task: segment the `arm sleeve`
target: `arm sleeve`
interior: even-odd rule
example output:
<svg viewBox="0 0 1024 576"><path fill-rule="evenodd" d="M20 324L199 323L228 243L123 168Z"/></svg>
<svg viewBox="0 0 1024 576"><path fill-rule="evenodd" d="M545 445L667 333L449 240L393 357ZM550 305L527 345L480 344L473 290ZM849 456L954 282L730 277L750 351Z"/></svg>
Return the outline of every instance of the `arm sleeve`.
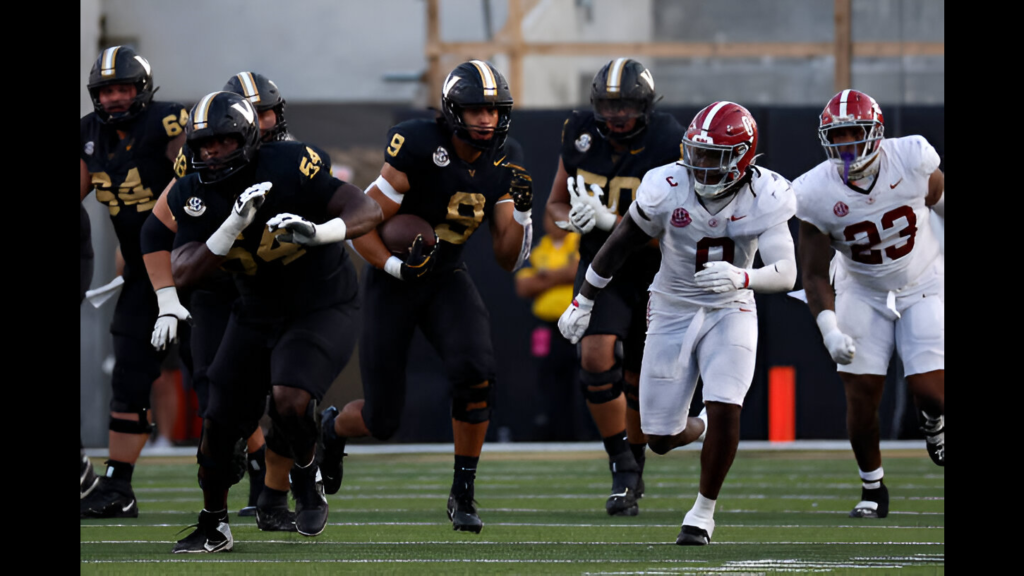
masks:
<svg viewBox="0 0 1024 576"><path fill-rule="evenodd" d="M175 233L166 226L160 219L150 212L143 225L140 238L141 250L143 255L161 251L171 251L174 245Z"/></svg>
<svg viewBox="0 0 1024 576"><path fill-rule="evenodd" d="M749 281L749 288L755 292L770 293L791 290L795 284L797 270L795 258L794 242L787 222L782 222L767 229L758 238L758 248L764 265L760 268L747 270Z"/></svg>

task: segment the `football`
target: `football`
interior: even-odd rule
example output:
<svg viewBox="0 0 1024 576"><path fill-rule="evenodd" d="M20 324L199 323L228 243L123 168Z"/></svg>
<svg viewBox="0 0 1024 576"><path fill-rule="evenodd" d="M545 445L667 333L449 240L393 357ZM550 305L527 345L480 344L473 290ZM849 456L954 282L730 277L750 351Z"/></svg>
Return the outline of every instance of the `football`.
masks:
<svg viewBox="0 0 1024 576"><path fill-rule="evenodd" d="M411 214L397 214L381 224L377 229L382 241L392 254L403 259L407 256L412 245L418 235L422 235L425 243L423 248L430 249L435 243L435 235L432 227L424 218Z"/></svg>

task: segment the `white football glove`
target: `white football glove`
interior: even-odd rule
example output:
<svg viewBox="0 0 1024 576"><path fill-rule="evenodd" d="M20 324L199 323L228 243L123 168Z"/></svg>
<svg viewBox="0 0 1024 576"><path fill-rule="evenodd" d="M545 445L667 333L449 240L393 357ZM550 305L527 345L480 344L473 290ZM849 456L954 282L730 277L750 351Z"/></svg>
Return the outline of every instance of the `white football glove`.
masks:
<svg viewBox="0 0 1024 576"><path fill-rule="evenodd" d="M744 289L749 285L749 276L744 269L738 268L725 261L712 261L704 264L704 269L696 273L694 279L698 286L710 292L723 293Z"/></svg>
<svg viewBox="0 0 1024 576"><path fill-rule="evenodd" d="M578 293L572 302L558 320L558 326L561 334L573 344L577 343L582 337L584 333L588 328L594 301Z"/></svg>
<svg viewBox="0 0 1024 576"><path fill-rule="evenodd" d="M177 341L178 321L185 321L191 324L192 320L189 311L180 304L175 287L169 286L156 291L159 308L159 314L154 327L151 338L151 344L157 350L164 350L169 344Z"/></svg>
<svg viewBox="0 0 1024 576"><path fill-rule="evenodd" d="M855 354L855 347L854 340L837 329L824 336L824 343L834 361L838 364L846 365L851 363Z"/></svg>
<svg viewBox="0 0 1024 576"><path fill-rule="evenodd" d="M838 327L835 312L827 309L818 314L816 321L819 329L823 335L824 343L832 359L838 364L846 365L851 363L855 355L855 346L853 338L840 331Z"/></svg>
<svg viewBox="0 0 1024 576"><path fill-rule="evenodd" d="M270 219L267 223L268 228L272 232L280 228L287 230L288 232L277 237L280 242L288 242L303 245L310 245L315 243L316 231L316 226L311 222L299 216L287 213L281 213Z"/></svg>
<svg viewBox="0 0 1024 576"><path fill-rule="evenodd" d="M265 200L265 195L272 187L272 182L263 182L249 187L237 198L232 211L222 224L206 242L207 246L212 253L222 256L226 256L238 235L253 221L256 213Z"/></svg>
<svg viewBox="0 0 1024 576"><path fill-rule="evenodd" d="M572 231L584 234L589 233L596 226L595 212L589 205L581 204L575 204L569 212L569 222L572 228Z"/></svg>
<svg viewBox="0 0 1024 576"><path fill-rule="evenodd" d="M610 207L605 206L602 200L604 193L600 186L593 184L589 187L593 195L586 193L586 183L581 175L577 175L573 186L573 177L569 177L569 186L570 198L575 199L574 206L578 204L586 205L593 209L595 226L604 231L611 231L617 223L617 205Z"/></svg>

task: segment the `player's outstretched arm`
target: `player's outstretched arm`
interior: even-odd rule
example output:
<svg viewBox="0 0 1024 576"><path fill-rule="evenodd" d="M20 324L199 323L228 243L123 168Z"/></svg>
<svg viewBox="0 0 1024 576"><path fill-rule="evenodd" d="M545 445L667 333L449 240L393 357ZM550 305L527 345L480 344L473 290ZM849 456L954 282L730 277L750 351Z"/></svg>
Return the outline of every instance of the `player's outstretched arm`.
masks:
<svg viewBox="0 0 1024 576"><path fill-rule="evenodd" d="M173 217L167 204L167 196L176 179L172 179L161 194L153 210L147 218L142 228L140 240L144 263L157 296L159 311L151 338L151 344L158 350L163 350L168 344L177 341L178 321L192 322L190 313L180 302L173 278L171 262L171 253L177 228L177 224Z"/></svg>
<svg viewBox="0 0 1024 576"><path fill-rule="evenodd" d="M91 179L86 162L80 159L80 201L84 201L85 197L90 193L93 188L91 183Z"/></svg>
<svg viewBox="0 0 1024 576"><path fill-rule="evenodd" d="M929 176L928 189L928 193L925 204L929 207L944 221L944 174L941 170L937 169Z"/></svg>
<svg viewBox="0 0 1024 576"><path fill-rule="evenodd" d="M760 268L739 268L726 261L716 261L704 263L704 268L696 273L694 279L697 285L710 292L721 293L744 289L748 289L762 293L771 293L792 290L797 275L793 241L786 221L771 227L758 236L758 246L764 266Z"/></svg>
<svg viewBox="0 0 1024 576"><path fill-rule="evenodd" d="M572 226L569 222L569 213L572 208L567 183L569 177L561 157L559 157L558 167L549 195L545 210L553 219L558 227L573 232L580 232L580 230Z"/></svg>
<svg viewBox="0 0 1024 576"><path fill-rule="evenodd" d="M328 203L327 212L331 218L322 223L314 223L298 215L287 213L281 213L268 220L267 225L271 232L281 228L287 232L278 236L279 241L296 243L305 246L315 246L335 243L360 236L374 229L383 219L380 205L364 195L359 188L348 183L341 183L335 191Z"/></svg>
<svg viewBox="0 0 1024 576"><path fill-rule="evenodd" d="M492 242L496 260L503 269L512 272L522 267L528 259L532 245L532 178L523 166L509 164L502 165L513 172L508 196L501 199L496 203L491 223Z"/></svg>

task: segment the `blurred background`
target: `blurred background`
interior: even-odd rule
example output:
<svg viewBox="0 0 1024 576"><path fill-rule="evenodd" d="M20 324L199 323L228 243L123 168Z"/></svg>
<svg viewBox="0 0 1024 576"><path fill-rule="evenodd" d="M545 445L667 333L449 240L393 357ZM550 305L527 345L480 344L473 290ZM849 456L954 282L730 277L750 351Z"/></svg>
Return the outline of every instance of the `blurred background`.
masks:
<svg viewBox="0 0 1024 576"><path fill-rule="evenodd" d="M614 57L630 57L643 63L654 75L660 110L673 114L685 126L700 108L716 100L731 100L748 107L759 124L761 163L791 180L825 159L816 132L820 110L833 94L850 86L874 96L884 112L887 137L924 134L944 160L944 2L927 0L377 0L178 0L81 0L80 109L83 116L93 111L86 87L90 68L103 48L128 44L151 62L158 100L192 105L240 70L256 71L275 81L287 103L285 114L292 136L327 149L338 176L364 189L380 173L387 129L399 121L426 114L439 104L441 82L450 70L467 59L487 59L506 75L515 99L511 135L522 144L535 184L534 215L538 224L557 167L562 123L572 109L589 109L590 82L598 69ZM841 385L806 304L783 294L757 295L760 327L758 365L743 413L743 440L845 439L845 405ZM560 391L538 385L536 374L546 348L538 344L530 300L517 297L513 277L495 264L487 231L481 229L464 249L469 269L490 311L498 367L495 406L487 441L598 440L574 381ZM85 447L106 447L112 349L109 327L114 301L97 308L85 303L81 310L81 433ZM409 391L398 442L451 442L448 387L439 359L419 333L410 352ZM894 363L882 404L882 439L919 438L917 417ZM116 240L107 212L91 195L84 200L91 219L95 258L94 289L114 279ZM174 443L195 443L198 433L186 380L178 389ZM323 402L339 406L362 395L357 352ZM364 262L352 251L360 271Z"/></svg>

